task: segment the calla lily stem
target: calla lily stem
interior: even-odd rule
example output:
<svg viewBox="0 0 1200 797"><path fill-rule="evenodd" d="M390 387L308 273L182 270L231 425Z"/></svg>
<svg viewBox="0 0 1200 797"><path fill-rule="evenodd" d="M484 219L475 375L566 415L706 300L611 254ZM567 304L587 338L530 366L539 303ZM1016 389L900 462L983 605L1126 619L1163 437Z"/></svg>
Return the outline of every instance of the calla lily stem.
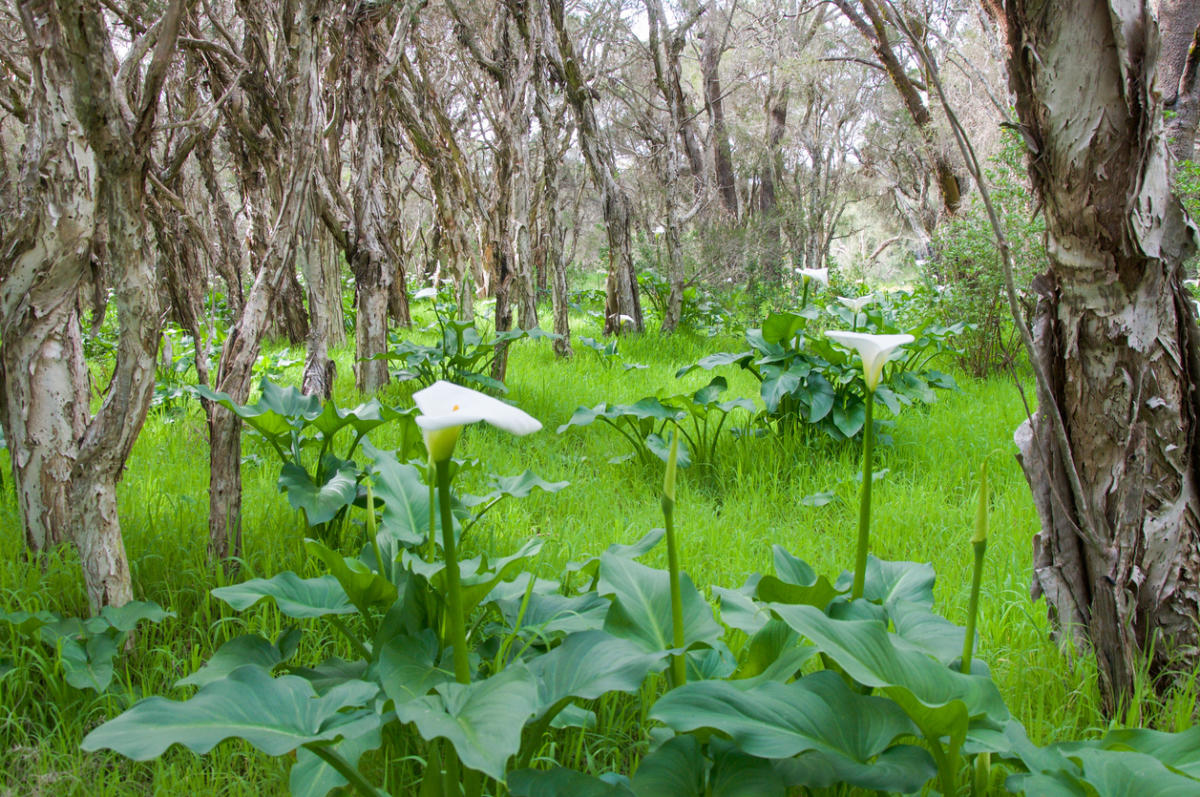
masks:
<svg viewBox="0 0 1200 797"><path fill-rule="evenodd" d="M851 597L856 600L862 597L865 583L865 574L869 545L870 508L873 473L873 462L874 429L873 420L874 390L868 390L865 406L865 412L863 452L863 481L862 485L855 571Z"/></svg>
<svg viewBox="0 0 1200 797"><path fill-rule="evenodd" d="M985 551L988 525L987 511L988 493L986 461L981 468L981 479L979 501L977 511L975 530L971 540L974 552L974 563L965 632L964 645L960 670L965 674L970 674L975 637Z"/></svg>
<svg viewBox="0 0 1200 797"><path fill-rule="evenodd" d="M447 458L436 463L439 502L441 514L444 564L447 584L447 624L453 656L456 681L463 684L470 684L470 671L463 612L461 580L454 537L450 497L450 460Z"/></svg>
<svg viewBox="0 0 1200 797"><path fill-rule="evenodd" d="M669 586L672 612L673 638L672 643L674 648L681 651L671 656L671 666L672 686L677 687L687 682L685 654L682 650L685 646L684 624L682 607L678 550L674 531L673 514L675 503L675 491L679 429L674 429L667 467L661 504L665 523L668 557Z"/></svg>

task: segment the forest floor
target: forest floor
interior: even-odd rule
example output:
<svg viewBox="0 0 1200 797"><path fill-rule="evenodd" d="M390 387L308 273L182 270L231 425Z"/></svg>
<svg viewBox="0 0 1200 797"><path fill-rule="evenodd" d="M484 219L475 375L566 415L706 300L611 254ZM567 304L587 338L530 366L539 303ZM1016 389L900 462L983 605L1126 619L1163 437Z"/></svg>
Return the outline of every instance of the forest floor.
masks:
<svg viewBox="0 0 1200 797"><path fill-rule="evenodd" d="M276 636L285 624L272 605L239 614L207 594L226 577L207 561L207 442L202 410L194 398L175 413L154 411L142 432L119 490L121 518L137 598L157 602L177 615L140 631L130 652L118 658L113 686L100 696L65 685L54 651L28 646L0 625L0 658L18 667L0 685L0 794L187 794L258 795L287 793L288 757L270 758L239 742L225 742L203 759L177 747L155 761L135 764L112 753L86 754L77 749L84 734L145 695L188 696L174 681L195 671L226 639L247 632ZM1043 602L1030 601L1031 540L1039 525L1014 452L1011 433L1026 416L1022 398L1011 377L977 381L956 373L960 388L929 406L905 408L889 431L893 443L878 450L877 469L888 469L875 488L871 550L879 558L932 562L938 576L935 594L940 612L959 624L965 617L972 561L971 538L980 462L989 461L992 498L976 657L987 661L1007 704L1036 742L1094 734L1108 726L1100 714L1095 668L1089 657L1062 650L1052 636ZM480 458L486 471L512 475L529 468L547 480L571 482L562 492L506 501L486 517L465 543L468 551L510 552L531 535L543 538L539 573L553 578L567 562L596 554L614 542L632 542L660 523L661 464L608 463L630 449L616 432L599 424L555 433L577 407L696 390L712 376L704 371L676 380L676 369L712 352L741 349L737 336L706 337L682 333L666 339L653 334L621 340L621 361L609 364L581 345L571 361L556 360L548 341L524 341L511 348L508 398L543 422L545 430L520 440L477 425L464 434L457 456ZM750 572L770 570L772 544L779 544L831 578L854 559L860 446L797 434L793 439L726 435L711 466L682 472L676 514L683 566L697 585L740 586ZM278 464L264 443L245 439L244 559L238 581L291 569L307 577L320 571L303 553L304 523L277 488ZM42 567L25 560L6 460L0 511L0 611L48 609L66 615L86 614L87 604L73 551L58 552ZM1163 702L1147 697L1125 710L1121 721L1178 731L1190 726L1195 694ZM622 756L620 733L561 740L560 750L575 749L576 764ZM342 349L339 358L338 406L354 406L351 350ZM727 367L731 395L757 397L757 383L746 373ZM412 385L391 385L380 397L385 403L406 404ZM301 656L331 652L340 641L326 638L323 650L301 648ZM299 364L285 369L283 383L299 383ZM381 449L390 445L386 433L371 442ZM832 501L804 500L819 493L832 493ZM621 362L645 364L645 369L625 370Z"/></svg>

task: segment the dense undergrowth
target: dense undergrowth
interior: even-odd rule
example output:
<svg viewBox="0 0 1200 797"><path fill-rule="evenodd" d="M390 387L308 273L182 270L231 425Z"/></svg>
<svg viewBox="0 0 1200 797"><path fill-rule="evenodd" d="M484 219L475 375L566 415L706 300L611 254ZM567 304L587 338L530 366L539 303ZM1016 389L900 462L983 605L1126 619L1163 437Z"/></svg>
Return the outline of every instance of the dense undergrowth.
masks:
<svg viewBox="0 0 1200 797"><path fill-rule="evenodd" d="M275 639L287 625L272 605L238 614L208 593L227 578L206 560L207 432L196 399L183 399L183 411L152 414L137 444L118 495L136 597L157 602L176 616L141 628L129 653L118 657L113 686L101 696L65 685L56 654L0 627L0 656L18 669L0 681L0 794L286 794L290 759L264 756L242 742L225 742L204 759L176 746L154 762L136 763L112 753L80 753L79 744L88 732L147 695L187 696L174 682L196 671L226 640L250 632ZM962 624L970 585L974 476L985 458L991 470L991 534L983 586L976 657L987 661L1004 700L1035 743L1096 735L1110 726L1100 716L1095 667L1087 656L1063 650L1052 637L1042 604L1029 601L1030 541L1038 523L1010 441L1026 410L1012 380L958 377L960 391L941 393L936 404L906 409L889 431L893 444L878 451L877 469L887 469L874 494L872 553L880 558L932 563L938 575L935 596L939 613ZM663 466L608 461L625 450L618 436L598 427L554 433L580 407L702 387L711 375L695 372L676 382L677 369L711 353L738 347L737 338L680 335L623 338L621 356L647 369L615 369L579 346L573 361L558 361L547 341L529 341L511 350L507 397L543 422L546 429L524 442L478 426L465 435L456 455L478 458L502 475L531 469L546 479L570 481L568 489L499 505L466 540L466 553L510 552L531 536L543 543L534 569L553 578L567 562L598 554L612 543L631 543L662 522L658 498ZM858 488L859 446L799 432L789 437L724 436L711 462L698 463L681 476L675 517L683 567L697 585L738 585L752 572L769 570L772 544L782 545L821 573L836 574L853 558ZM236 582L289 570L311 577L321 572L304 551L305 524L277 490L278 464L265 445L248 437L245 447L245 553ZM48 609L66 615L86 615L86 602L73 553L63 549L40 566L24 561L15 499L8 488L0 496L0 520L10 532L0 537L0 611ZM595 730L568 729L554 735L538 755L583 771L627 770L645 747L645 710L637 699L605 698ZM1177 731L1192 726L1195 693L1155 699L1147 683L1144 695L1122 711L1121 723ZM393 794L415 789L417 765L401 740L386 748ZM338 638L305 635L299 657L316 661L346 644ZM731 369L729 395L756 397L759 385L749 374ZM343 407L356 405L351 379L343 378L334 397ZM380 399L405 404L412 387L393 384ZM339 373L351 374L351 352L337 352ZM283 369L283 382L299 382L299 364ZM373 443L382 449L395 444L384 430ZM655 551L647 563L663 567L665 551Z"/></svg>

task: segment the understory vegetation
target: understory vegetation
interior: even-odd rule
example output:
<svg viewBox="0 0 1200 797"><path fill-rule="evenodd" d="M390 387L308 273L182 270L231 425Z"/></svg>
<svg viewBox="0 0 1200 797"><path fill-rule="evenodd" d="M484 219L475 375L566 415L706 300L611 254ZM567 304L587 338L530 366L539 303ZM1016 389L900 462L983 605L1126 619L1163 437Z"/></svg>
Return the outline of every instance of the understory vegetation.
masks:
<svg viewBox="0 0 1200 797"><path fill-rule="evenodd" d="M208 563L206 430L198 397L185 386L151 411L119 490L120 510L136 598L158 604L130 636L135 619L88 630L52 624L87 615L87 603L72 550L61 547L40 564L27 561L17 534L1 537L0 703L8 709L0 720L0 794L276 794L325 792L327 772L298 785L296 773L320 767L308 750L272 757L239 740L224 741L203 758L175 745L155 759L138 763L109 750L81 753L83 738L151 694L183 700L227 673L202 669L231 639L258 637L269 657L265 673L278 666L320 681L317 666L334 656L351 663L363 654L351 633L334 633L314 614L282 611L274 600L232 599L238 585L292 571L301 579L319 579L339 562L353 563L375 525L352 481L344 506L307 504L293 495L298 480L315 480L316 502L344 463L374 450L377 462L368 471L378 496L389 490L379 452L394 451L393 466L424 457L406 413L384 422L390 407L409 407L415 380L393 382L381 392L378 426L361 406L339 422L371 426L361 449L335 462L304 453L316 476L293 473L283 496L280 462L307 451L312 432L294 438L294 450L258 430L244 433L245 552L234 575ZM666 456L629 456L628 434L568 422L589 406L629 407L662 396L648 429L667 442L664 420L701 433L686 414L728 402L723 433L714 432L677 477L672 512L679 566L734 630L695 646L690 666L720 678L720 649L744 661L753 633L735 629L729 595L752 575L805 564L830 583L854 561L862 462L856 428L838 432L808 422L783 428L765 407L763 374L712 360L746 345L741 335L681 331L672 336L627 336L564 361L539 337L510 346L506 399L541 421L543 430L523 440L478 424L465 431L457 447L461 560L482 556L497 569L517 552L524 558L506 572L509 605L524 613L535 585L519 568L552 585L575 572L577 590L598 576L594 559L613 546L632 546L664 523L660 501ZM989 465L989 526L974 657L987 667L1004 703L1034 744L1100 737L1114 726L1186 731L1195 722L1195 687L1157 696L1149 681L1112 724L1102 718L1094 661L1053 637L1043 603L1029 600L1030 540L1039 526L1010 438L1028 410L1011 378L976 379L956 368L948 352L932 363L953 372L933 401L878 401L882 445L876 450L870 553L879 560L930 564L938 577L931 591L934 612L959 627L967 620L981 462ZM676 754L700 766L728 766L729 751L716 739L683 735L663 744L664 713L650 713L673 683L663 654L648 660L639 685L578 703L514 762L566 778L543 785L524 780L519 794L562 794L574 774L644 773L637 795L682 793L648 785L654 755ZM358 764L367 780L394 794L445 794L421 782L441 745L428 745L408 726L392 722ZM467 615L483 666L506 657L488 644L550 645L562 637L495 636L491 626L512 623L501 602ZM301 366L287 348L274 348L259 360L265 376L282 385L299 383ZM829 300L818 326L883 323L882 296L875 309L861 312ZM471 523L480 506L465 495L496 495L494 474L514 477L527 471L540 476L499 483L511 496ZM1005 767L982 773L978 755L961 787L1003 789ZM640 561L651 568L667 567L667 550L649 538ZM12 491L3 491L0 518L10 529L21 526ZM333 393L335 406L350 409L362 401L345 378ZM368 605L362 619L372 628L387 607L350 590ZM427 329L410 337L434 348L441 333L428 312ZM419 569L425 541L393 557ZM342 374L353 370L353 346L332 353ZM797 313L785 339L799 341L811 320ZM449 671L449 644L440 664L435 643L432 673ZM846 786L808 786L804 794L845 793ZM902 383L903 370L890 367L879 387ZM165 370L159 378L187 382L185 368ZM486 793L464 773L464 793ZM37 641L37 612L48 614ZM853 669L825 659L833 673ZM577 317L581 334L596 321ZM689 367L708 359L713 372Z"/></svg>

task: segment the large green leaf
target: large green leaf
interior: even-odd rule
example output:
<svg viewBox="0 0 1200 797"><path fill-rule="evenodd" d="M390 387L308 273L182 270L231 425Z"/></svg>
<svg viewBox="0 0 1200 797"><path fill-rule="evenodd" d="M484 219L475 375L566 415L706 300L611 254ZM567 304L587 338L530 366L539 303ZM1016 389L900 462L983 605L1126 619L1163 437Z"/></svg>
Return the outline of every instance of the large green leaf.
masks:
<svg viewBox="0 0 1200 797"><path fill-rule="evenodd" d="M769 343L777 343L790 342L805 326L807 322L807 317L788 312L771 312L764 321L761 330L763 339Z"/></svg>
<svg viewBox="0 0 1200 797"><path fill-rule="evenodd" d="M1172 733L1143 729L1112 729L1099 741L1088 744L1105 750L1127 750L1151 755L1172 769L1200 781L1200 724L1182 732ZM1073 748L1069 743L1058 747L1067 753Z"/></svg>
<svg viewBox="0 0 1200 797"><path fill-rule="evenodd" d="M773 762L747 754L731 743L719 738L712 738L709 743L712 766L709 775L709 786L712 797L787 797L787 786Z"/></svg>
<svg viewBox="0 0 1200 797"><path fill-rule="evenodd" d="M857 694L836 674L826 669L789 684L766 680L744 689L724 680L689 683L666 693L655 705L650 715L678 732L712 728L730 737L742 751L759 757L777 759L814 751L820 753L839 780L878 789L872 770L876 759L899 738L913 734L913 725L898 706L886 699ZM900 791L914 791L924 784L935 770L927 753L921 766L915 767L907 779L892 783ZM837 779L804 784L809 786L828 786Z"/></svg>
<svg viewBox="0 0 1200 797"><path fill-rule="evenodd" d="M703 797L708 765L695 738L691 736L677 736L670 739L642 760L632 778L633 791L639 797Z"/></svg>
<svg viewBox="0 0 1200 797"><path fill-rule="evenodd" d="M500 582L512 580L524 571L526 563L538 554L543 544L541 539L535 538L526 541L518 551L508 556L489 562L488 557L482 556L460 561L461 602L464 613L469 613L485 599ZM435 586L444 593L447 588L445 581L444 568L431 579Z"/></svg>
<svg viewBox="0 0 1200 797"><path fill-rule="evenodd" d="M893 601L888 608L888 615L894 626L895 633L903 639L924 649L945 665L949 665L961 658L965 633L965 629L952 623L933 611L928 606L907 601Z"/></svg>
<svg viewBox="0 0 1200 797"><path fill-rule="evenodd" d="M379 687L359 680L336 687L318 697L308 681L294 676L272 678L259 667L249 666L234 671L229 677L204 686L193 698L180 702L154 696L138 702L132 708L89 733L80 745L85 752L108 748L137 761L156 758L173 744L181 744L196 753L205 754L225 738L241 738L268 755L282 755L308 742L356 737L379 727L379 717L371 710L357 708L374 700Z"/></svg>
<svg viewBox="0 0 1200 797"><path fill-rule="evenodd" d="M264 379L261 385L261 399L255 405L240 405L231 396L202 385L196 388L196 392L204 398L224 406L265 436L278 444L293 433L297 433L322 414L319 397L306 395L294 387L283 388Z"/></svg>
<svg viewBox="0 0 1200 797"><path fill-rule="evenodd" d="M212 682L223 679L242 666L254 665L269 673L294 653L299 640L299 629L290 629L282 634L276 643L254 634L238 636L225 642L201 668L191 675L176 681L176 687L193 686L202 687Z"/></svg>
<svg viewBox="0 0 1200 797"><path fill-rule="evenodd" d="M754 352L750 351L743 352L728 352L712 354L700 359L697 363L683 367L677 370L676 377L681 377L698 368L708 370L718 367L729 365L736 365L744 367L755 357Z"/></svg>
<svg viewBox="0 0 1200 797"><path fill-rule="evenodd" d="M772 618L750 638L744 650L744 657L734 676L737 680L754 678L765 680L788 681L798 673L804 665L817 651L813 646L800 644L798 634L782 621Z"/></svg>
<svg viewBox="0 0 1200 797"><path fill-rule="evenodd" d="M334 789L346 785L348 781L334 768L308 749L301 748L296 751L297 758L289 773L289 790L292 797L325 797ZM377 728L354 738L343 739L330 745L330 749L339 755L353 767L357 767L359 760L364 753L379 748L382 743L382 734Z"/></svg>
<svg viewBox="0 0 1200 797"><path fill-rule="evenodd" d="M99 693L105 691L111 682L114 671L113 660L119 647L115 636L100 634L80 640L67 638L59 641L60 663L63 668L64 677L68 684L77 689L92 689Z"/></svg>
<svg viewBox="0 0 1200 797"><path fill-rule="evenodd" d="M391 606L398 597L397 588L393 583L373 570L360 560L344 556L313 539L305 539L305 549L311 554L321 559L330 570L332 575L340 585L349 600L364 616L372 606Z"/></svg>
<svg viewBox="0 0 1200 797"><path fill-rule="evenodd" d="M353 503L357 495L357 469L354 462L325 455L323 466L329 476L318 485L304 468L292 462L283 464L278 481L279 490L287 494L288 501L294 510L304 510L306 521L310 527L330 521L345 507Z"/></svg>
<svg viewBox="0 0 1200 797"><path fill-rule="evenodd" d="M535 711L538 703L536 683L528 668L518 663L485 680L469 684L449 683L437 686L437 693L396 705L396 713L401 722L413 722L423 739L446 738L453 745L463 765L497 779L503 779L508 759L519 751L521 737L520 730Z"/></svg>
<svg viewBox="0 0 1200 797"><path fill-rule="evenodd" d="M567 794L573 797L634 797L634 793L623 783L611 783L596 777L557 766L545 771L540 770L524 769L511 772L507 774L507 786L513 797L562 797Z"/></svg>
<svg viewBox="0 0 1200 797"><path fill-rule="evenodd" d="M1155 757L1140 752L1107 750L1088 747L1085 742L1068 745L1071 749L1068 754L1077 764L1070 769L1046 771L1014 776L1009 779L1009 788L1017 788L1027 794L1066 795L1084 797L1128 797L1132 795L1153 795L1157 797L1193 797L1200 792L1200 781L1171 770Z"/></svg>
<svg viewBox="0 0 1200 797"><path fill-rule="evenodd" d="M607 552L602 555L599 576L599 594L612 596L613 604L605 621L605 630L616 636L631 640L649 652L674 650L669 574L665 571L649 568L626 557ZM724 631L714 618L712 608L697 590L686 574L680 574L680 588L683 616L685 649L697 645L714 645Z"/></svg>
<svg viewBox="0 0 1200 797"><path fill-rule="evenodd" d="M720 601L720 619L726 625L752 636L771 620L770 611L755 602L752 596L761 577L755 573L744 587L736 590L713 585L712 589L713 595Z"/></svg>
<svg viewBox="0 0 1200 797"><path fill-rule="evenodd" d="M815 644L821 652L829 656L852 678L865 686L883 688L889 696L903 704L912 712L919 704L929 708L945 707L957 702L962 703L962 717L986 717L997 722L1006 720L1009 714L993 682L988 678L976 675L965 675L944 666L926 652L888 632L883 623L873 620L840 620L831 618L811 606L772 604L771 609L788 625ZM907 701L904 692L909 693L914 701Z"/></svg>
<svg viewBox="0 0 1200 797"><path fill-rule="evenodd" d="M887 561L869 555L864 576L864 588L863 597L868 601L888 605L901 600L932 608L934 597L935 572L930 564L901 561ZM843 572L839 577L836 585L840 590L849 591L853 580L853 573Z"/></svg>
<svg viewBox="0 0 1200 797"><path fill-rule="evenodd" d="M648 673L662 669L666 663L664 653L648 653L632 642L612 636L602 631L584 631L570 636L560 645L548 653L531 660L527 665L537 681L539 714L566 698L595 699L609 692L633 693L639 690Z"/></svg>
<svg viewBox="0 0 1200 797"><path fill-rule="evenodd" d="M234 610L245 611L265 599L273 600L283 615L297 619L353 613L355 609L345 591L334 576L330 575L307 579L302 579L293 572L285 571L269 579L255 579L242 583L212 590L213 596L228 603Z"/></svg>
<svg viewBox="0 0 1200 797"><path fill-rule="evenodd" d="M761 576L756 587L755 596L759 601L810 605L822 609L835 597L844 591L834 587L824 576L818 576L807 563L793 556L780 546L776 545L772 547L776 575Z"/></svg>
<svg viewBox="0 0 1200 797"><path fill-rule="evenodd" d="M447 670L438 663L438 640L432 629L426 629L421 634L396 636L389 640L380 651L378 664L374 666L379 680L387 696L398 705L425 696L436 687L454 680L453 669Z"/></svg>
<svg viewBox="0 0 1200 797"><path fill-rule="evenodd" d="M383 406L378 400L374 398L353 408L341 410L330 400L324 404L321 414L312 421L312 425L328 439L345 427L352 428L358 436L364 435L378 427L398 419L412 416L416 411L415 407L399 410Z"/></svg>
<svg viewBox="0 0 1200 797"><path fill-rule="evenodd" d="M104 606L97 617L120 634L133 630L139 622L146 621L157 623L167 618L176 616L174 612L162 609L157 603L145 601L132 601L120 606Z"/></svg>
<svg viewBox="0 0 1200 797"><path fill-rule="evenodd" d="M605 551L610 554L630 558L639 558L653 549L665 536L665 528L653 528L637 541L628 545L617 543L610 545ZM601 557L595 556L579 562L569 562L565 568L568 573L578 574L585 578L593 579L597 577Z"/></svg>
<svg viewBox="0 0 1200 797"><path fill-rule="evenodd" d="M544 594L534 592L526 599L524 593L495 602L510 630L525 630L542 639L549 639L555 636L600 629L610 605L609 601L593 592L571 597L555 594Z"/></svg>

